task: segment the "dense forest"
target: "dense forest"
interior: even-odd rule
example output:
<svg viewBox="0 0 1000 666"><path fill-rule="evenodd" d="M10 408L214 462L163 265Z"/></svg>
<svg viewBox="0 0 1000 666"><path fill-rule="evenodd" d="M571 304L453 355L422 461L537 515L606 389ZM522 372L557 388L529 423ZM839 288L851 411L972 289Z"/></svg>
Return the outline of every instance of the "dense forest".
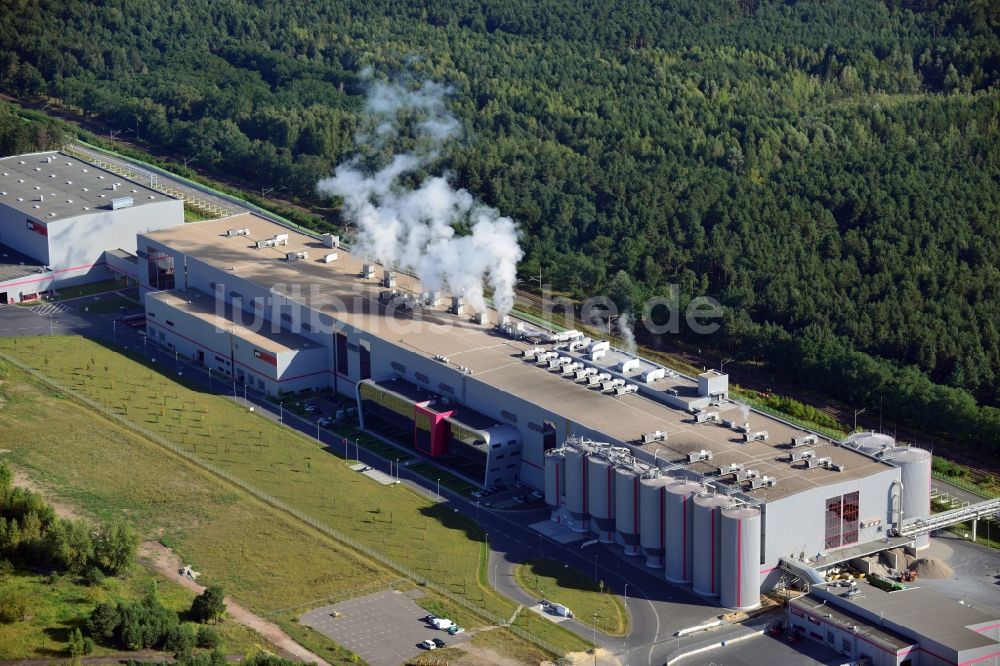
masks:
<svg viewBox="0 0 1000 666"><path fill-rule="evenodd" d="M353 151L367 71L448 83L452 109L465 125L464 138L443 151L437 168L523 225L524 271L579 297L605 292L636 313L644 300L679 284L682 301L705 293L725 304L725 326L704 345L733 351L859 406L885 403L888 415L969 443L1000 440L1000 410L1000 392L1000 5L990 0L643 0L612 2L589 0L321 0L307 3L218 0L23 1L8 4L0 20L0 86L18 96L44 96L84 109L136 140L208 168L301 197Z"/></svg>

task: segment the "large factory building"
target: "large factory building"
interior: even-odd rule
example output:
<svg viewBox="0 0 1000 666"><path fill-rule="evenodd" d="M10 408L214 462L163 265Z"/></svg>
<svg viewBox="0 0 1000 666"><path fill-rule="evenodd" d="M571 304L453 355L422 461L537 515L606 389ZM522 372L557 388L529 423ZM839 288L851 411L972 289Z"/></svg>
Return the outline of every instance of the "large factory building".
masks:
<svg viewBox="0 0 1000 666"><path fill-rule="evenodd" d="M556 529L591 535L638 557L667 578L733 609L757 606L760 593L792 575L902 544L923 547L927 538L907 539L897 534L903 524L929 516L930 455L872 434L839 444L729 400L727 375L712 370L691 378L576 332L553 332L513 318L498 321L496 312L472 313L459 298L424 291L414 277L387 271L338 247L337 239L309 237L250 214L143 233L138 241L139 275L147 306L149 333L154 339L246 384L277 395L325 386L357 400L363 428L447 465L486 486L515 479L544 491Z"/></svg>
<svg viewBox="0 0 1000 666"><path fill-rule="evenodd" d="M33 300L43 293L62 287L120 276L136 279L136 234L183 223L183 202L60 152L52 151L0 159L0 304Z"/></svg>

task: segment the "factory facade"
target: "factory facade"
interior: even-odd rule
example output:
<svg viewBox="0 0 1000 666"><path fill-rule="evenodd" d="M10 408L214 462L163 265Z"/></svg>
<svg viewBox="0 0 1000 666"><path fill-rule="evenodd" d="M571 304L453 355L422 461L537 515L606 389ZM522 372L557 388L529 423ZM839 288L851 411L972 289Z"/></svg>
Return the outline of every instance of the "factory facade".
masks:
<svg viewBox="0 0 1000 666"><path fill-rule="evenodd" d="M183 223L183 202L62 153L51 151L0 159L0 304L28 301L61 287L120 276L138 280L135 252L137 234Z"/></svg>
<svg viewBox="0 0 1000 666"><path fill-rule="evenodd" d="M423 290L416 279L373 264L339 247L337 239L307 236L251 214L140 233L136 255L150 338L240 383L277 396L327 388L357 401L362 428L435 460L485 486L517 480L544 491L556 527L614 543L673 581L733 609L757 606L761 589L770 589L811 568L901 543L897 528L929 514L930 455L870 436L840 444L729 400L727 375L709 370L692 378L573 331L551 330L490 311L475 314L457 297ZM908 543L918 549L927 543L922 536Z"/></svg>

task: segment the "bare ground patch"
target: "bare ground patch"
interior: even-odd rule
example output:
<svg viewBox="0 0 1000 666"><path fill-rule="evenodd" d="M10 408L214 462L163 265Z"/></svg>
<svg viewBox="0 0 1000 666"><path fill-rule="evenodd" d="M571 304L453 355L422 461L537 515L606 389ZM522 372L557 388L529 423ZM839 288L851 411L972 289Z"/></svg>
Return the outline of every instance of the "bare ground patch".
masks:
<svg viewBox="0 0 1000 666"><path fill-rule="evenodd" d="M227 612L235 621L253 630L283 651L285 657L306 662L313 662L321 666L330 666L327 662L295 641L276 625L251 612L247 609L228 598L226 600ZM155 571L189 589L200 594L205 588L190 578L179 575L178 571L182 565L181 560L170 549L155 541L147 541L139 545L138 554L141 561Z"/></svg>

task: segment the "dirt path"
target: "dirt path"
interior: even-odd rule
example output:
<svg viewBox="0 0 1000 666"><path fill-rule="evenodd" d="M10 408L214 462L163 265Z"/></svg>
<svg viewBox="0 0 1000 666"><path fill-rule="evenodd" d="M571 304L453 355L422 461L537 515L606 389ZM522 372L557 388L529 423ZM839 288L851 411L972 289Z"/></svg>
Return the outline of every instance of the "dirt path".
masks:
<svg viewBox="0 0 1000 666"><path fill-rule="evenodd" d="M330 666L327 662L296 642L278 626L266 620L227 598L226 603L228 614L237 622L255 631L280 649L284 657L306 662L313 662L321 666ZM160 574L200 594L206 588L196 582L178 574L181 564L179 558L169 549L157 542L144 542L139 546L138 554L141 561Z"/></svg>
<svg viewBox="0 0 1000 666"><path fill-rule="evenodd" d="M75 520L82 518L82 515L74 508L66 504L55 498L54 494L31 479L22 471L12 465L11 466L13 473L13 486L20 487L38 494L52 507L56 515L61 518Z"/></svg>

